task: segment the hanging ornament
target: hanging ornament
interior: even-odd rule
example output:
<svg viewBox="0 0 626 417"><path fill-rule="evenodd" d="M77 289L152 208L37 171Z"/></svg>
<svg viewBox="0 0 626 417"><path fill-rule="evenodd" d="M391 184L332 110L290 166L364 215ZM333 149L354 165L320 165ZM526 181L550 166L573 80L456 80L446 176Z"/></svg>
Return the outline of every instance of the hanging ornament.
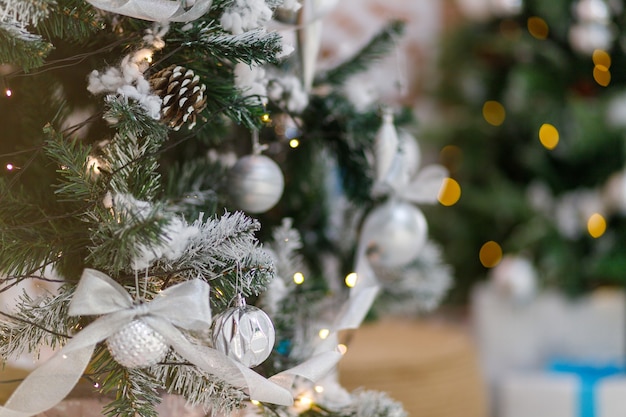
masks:
<svg viewBox="0 0 626 417"><path fill-rule="evenodd" d="M396 173L391 169L399 165L393 163L399 151L399 141L397 132L394 123L393 112L388 108L383 111L382 123L376 134L374 145L374 150L376 157L375 162L376 174L379 184L387 185L390 180L389 175Z"/></svg>
<svg viewBox="0 0 626 417"><path fill-rule="evenodd" d="M372 264L390 268L402 266L415 259L426 242L428 233L428 228L426 220L421 210L408 202L392 199L377 207L368 214L364 222L362 230L362 241L365 246Z"/></svg>
<svg viewBox="0 0 626 417"><path fill-rule="evenodd" d="M169 351L169 347L166 343L163 337L140 319L136 319L126 325L107 339L106 342L108 349L113 358L121 365L127 368L141 368L151 366L163 360Z"/></svg>
<svg viewBox="0 0 626 417"><path fill-rule="evenodd" d="M268 358L273 349L275 338L275 331L271 319L261 310L253 306L247 306L244 299L240 294L236 301L237 305L228 309L214 317L212 335L214 348L223 353L230 358L235 360L250 368L259 365Z"/></svg>
<svg viewBox="0 0 626 417"><path fill-rule="evenodd" d="M149 81L154 93L163 100L161 112L161 119L172 128L178 131L183 124L188 123L188 129L192 129L195 125L197 116L206 106L206 98L204 94L206 86L200 82L199 77L190 69L175 65L170 65L151 76Z"/></svg>
<svg viewBox="0 0 626 417"><path fill-rule="evenodd" d="M230 170L228 176L228 187L231 200L238 208L250 213L262 213L272 208L281 198L284 188L284 177L278 165L272 159L260 154L265 147L259 144L258 131L252 131L253 154L240 158Z"/></svg>

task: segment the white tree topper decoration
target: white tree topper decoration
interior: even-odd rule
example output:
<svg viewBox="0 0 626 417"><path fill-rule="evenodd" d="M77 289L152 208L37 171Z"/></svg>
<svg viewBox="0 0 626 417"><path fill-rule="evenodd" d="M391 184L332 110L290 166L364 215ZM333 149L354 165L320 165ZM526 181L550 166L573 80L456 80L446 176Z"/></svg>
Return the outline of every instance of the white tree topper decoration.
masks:
<svg viewBox="0 0 626 417"><path fill-rule="evenodd" d="M86 0L95 7L106 11L145 20L161 22L188 22L202 17L211 7L212 0L188 0L184 1L176 0Z"/></svg>

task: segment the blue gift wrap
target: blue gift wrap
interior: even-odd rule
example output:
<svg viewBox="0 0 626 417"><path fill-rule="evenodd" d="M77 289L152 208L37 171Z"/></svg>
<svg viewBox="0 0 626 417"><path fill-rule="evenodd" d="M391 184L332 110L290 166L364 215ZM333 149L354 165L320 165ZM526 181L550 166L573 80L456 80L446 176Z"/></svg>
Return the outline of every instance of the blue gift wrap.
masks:
<svg viewBox="0 0 626 417"><path fill-rule="evenodd" d="M601 365L557 359L550 362L548 368L549 372L572 374L578 376L580 380L579 411L579 417L595 417L596 413L596 408L595 391L597 382L608 377L624 373L625 369L623 365L609 364L605 365Z"/></svg>

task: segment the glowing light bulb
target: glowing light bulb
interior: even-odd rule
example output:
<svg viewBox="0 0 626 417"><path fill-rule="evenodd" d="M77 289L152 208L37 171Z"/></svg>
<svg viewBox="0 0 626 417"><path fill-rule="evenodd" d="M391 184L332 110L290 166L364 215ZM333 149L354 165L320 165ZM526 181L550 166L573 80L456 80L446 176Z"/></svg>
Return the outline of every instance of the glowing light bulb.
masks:
<svg viewBox="0 0 626 417"><path fill-rule="evenodd" d="M544 123L540 128L539 133L539 137L540 141L545 148L549 150L553 149L558 145L559 139L559 133L557 129L552 124Z"/></svg>
<svg viewBox="0 0 626 417"><path fill-rule="evenodd" d="M321 329L318 334L321 339L325 339L329 336L330 332L330 330L325 328L323 329Z"/></svg>
<svg viewBox="0 0 626 417"><path fill-rule="evenodd" d="M269 114L267 113L266 113L261 116L261 120L263 123L267 123L271 122L271 118Z"/></svg>
<svg viewBox="0 0 626 417"><path fill-rule="evenodd" d="M344 344L340 344L337 346L337 350L338 350L340 354L344 355L347 351L348 349L346 345Z"/></svg>
<svg viewBox="0 0 626 417"><path fill-rule="evenodd" d="M315 392L319 393L323 393L324 391L324 387L319 385L316 385L314 388Z"/></svg>
<svg viewBox="0 0 626 417"><path fill-rule="evenodd" d="M350 273L345 277L345 283L347 287L352 288L356 285L358 278L357 274L354 272Z"/></svg>
<svg viewBox="0 0 626 417"><path fill-rule="evenodd" d="M13 164L9 163L6 164L6 168L8 171L12 171L15 168Z"/></svg>
<svg viewBox="0 0 626 417"><path fill-rule="evenodd" d="M5 91L5 95L8 97L11 97L12 95L12 90L7 88Z"/></svg>
<svg viewBox="0 0 626 417"><path fill-rule="evenodd" d="M300 143L298 139L296 138L294 138L289 141L289 146L294 149L298 147Z"/></svg>
<svg viewBox="0 0 626 417"><path fill-rule="evenodd" d="M484 267L491 268L495 267L502 259L502 250L499 244L494 241L487 241L481 248L479 253L479 257L480 261Z"/></svg>
<svg viewBox="0 0 626 417"><path fill-rule="evenodd" d="M260 402L256 400L251 400L251 402L252 404L257 406L260 405Z"/></svg>
<svg viewBox="0 0 626 417"><path fill-rule="evenodd" d="M606 221L603 216L598 213L594 213L589 217L587 224L588 233L594 238L598 238L602 236L605 232L607 226Z"/></svg>
<svg viewBox="0 0 626 417"><path fill-rule="evenodd" d="M96 382L93 384L94 388L100 388L100 384L97 382Z"/></svg>
<svg viewBox="0 0 626 417"><path fill-rule="evenodd" d="M302 395L298 400L298 401L302 407L303 406L309 408L313 403L313 399L310 397L306 395Z"/></svg>
<svg viewBox="0 0 626 417"><path fill-rule="evenodd" d="M304 282L304 275L300 272L296 272L293 276L293 280L295 284L300 285Z"/></svg>

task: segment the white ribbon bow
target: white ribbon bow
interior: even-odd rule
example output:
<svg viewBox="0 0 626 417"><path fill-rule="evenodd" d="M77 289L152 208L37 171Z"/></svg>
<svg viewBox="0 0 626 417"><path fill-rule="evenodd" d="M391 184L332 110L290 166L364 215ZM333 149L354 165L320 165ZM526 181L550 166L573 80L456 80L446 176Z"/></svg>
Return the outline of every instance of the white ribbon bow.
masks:
<svg viewBox="0 0 626 417"><path fill-rule="evenodd" d="M29 417L50 409L66 397L79 380L90 361L97 343L106 339L136 318L142 320L160 334L177 353L200 369L222 379L233 386L246 390L252 400L283 405L292 405L293 399L290 388L297 375L312 380L320 378L335 366L341 355L335 351L324 352L289 370L280 373L268 379L232 360L220 352L206 346L192 344L179 329L194 330L206 330L211 324L211 315L209 303L209 284L198 279L185 282L171 287L161 292L151 302L137 305L123 287L105 274L96 270L85 269L70 305L69 315L102 315L74 336L60 351L30 374L17 388L4 406L0 408L0 417Z"/></svg>
<svg viewBox="0 0 626 417"><path fill-rule="evenodd" d="M200 18L208 11L211 6L212 0L197 0L188 8L184 7L184 1L176 0L86 0L93 6L106 11L145 20L161 22L188 22Z"/></svg>

